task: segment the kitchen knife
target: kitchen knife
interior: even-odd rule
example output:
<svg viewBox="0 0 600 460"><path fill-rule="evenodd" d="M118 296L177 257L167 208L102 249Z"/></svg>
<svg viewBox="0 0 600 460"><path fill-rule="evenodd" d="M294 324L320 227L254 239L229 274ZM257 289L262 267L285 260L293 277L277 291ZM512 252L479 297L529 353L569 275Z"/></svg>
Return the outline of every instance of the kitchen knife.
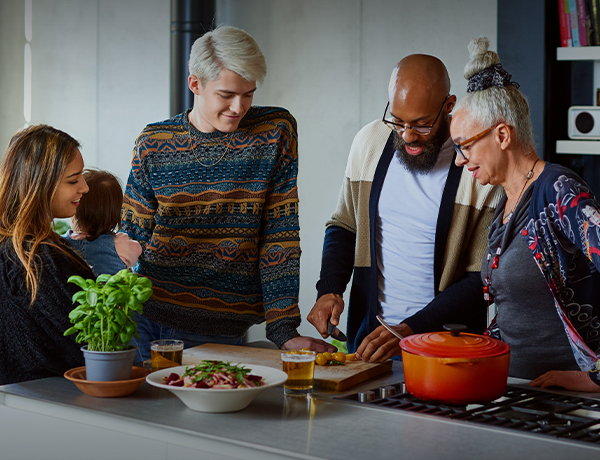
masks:
<svg viewBox="0 0 600 460"><path fill-rule="evenodd" d="M347 338L344 333L339 330L336 326L332 324L330 320L328 320L328 334L335 339L342 342L346 342ZM336 333L337 330L337 335Z"/></svg>

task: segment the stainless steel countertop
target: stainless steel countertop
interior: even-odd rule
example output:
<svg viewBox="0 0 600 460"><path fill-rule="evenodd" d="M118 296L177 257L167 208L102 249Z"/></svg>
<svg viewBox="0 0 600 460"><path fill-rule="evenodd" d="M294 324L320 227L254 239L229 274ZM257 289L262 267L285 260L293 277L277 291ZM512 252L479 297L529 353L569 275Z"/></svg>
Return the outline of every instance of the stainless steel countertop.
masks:
<svg viewBox="0 0 600 460"><path fill-rule="evenodd" d="M282 387L268 388L244 410L236 413L214 414L195 412L189 409L172 394L144 383L134 394L124 398L95 398L84 395L71 382L59 377L2 386L0 392L33 400L119 418L193 436L202 436L228 443L257 446L271 453L279 453L282 458L367 459L431 459L441 455L448 459L482 458L491 459L520 459L530 455L547 460L566 458L570 456L599 455L598 447L536 436L420 414L378 408L334 400L333 397L403 381L402 364L395 362L392 371L359 385L344 393L317 392L309 399L285 397Z"/></svg>

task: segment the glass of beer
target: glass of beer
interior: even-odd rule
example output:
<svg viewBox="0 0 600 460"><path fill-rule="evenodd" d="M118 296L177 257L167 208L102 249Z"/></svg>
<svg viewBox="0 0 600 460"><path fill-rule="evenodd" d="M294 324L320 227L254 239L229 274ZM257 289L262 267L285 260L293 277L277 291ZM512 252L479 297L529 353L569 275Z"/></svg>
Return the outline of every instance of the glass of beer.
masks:
<svg viewBox="0 0 600 460"><path fill-rule="evenodd" d="M163 339L159 340L151 341L151 354L152 370L154 371L182 365L182 359L184 344L182 340L168 339Z"/></svg>
<svg viewBox="0 0 600 460"><path fill-rule="evenodd" d="M316 354L314 351L302 350L292 350L281 353L281 357L283 366L283 371L287 373L288 378L284 385L284 390L286 395L299 395L304 396L309 395L312 391L314 383L314 371Z"/></svg>

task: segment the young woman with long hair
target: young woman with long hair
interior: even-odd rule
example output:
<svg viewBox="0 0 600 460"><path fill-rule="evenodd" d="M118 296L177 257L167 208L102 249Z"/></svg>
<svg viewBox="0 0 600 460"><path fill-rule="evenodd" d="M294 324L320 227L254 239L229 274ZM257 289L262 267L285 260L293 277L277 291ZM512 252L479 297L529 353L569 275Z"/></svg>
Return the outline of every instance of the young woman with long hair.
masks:
<svg viewBox="0 0 600 460"><path fill-rule="evenodd" d="M78 142L66 133L46 125L35 125L21 130L13 136L0 165L0 292L0 384L11 383L58 375L71 368L83 365L83 355L73 337L64 337L63 332L71 326L67 315L73 307L71 298L78 288L66 282L70 275L79 275L87 279L95 277L89 267L52 229L53 218L68 218L74 215L80 199L89 189L83 177L83 161Z"/></svg>

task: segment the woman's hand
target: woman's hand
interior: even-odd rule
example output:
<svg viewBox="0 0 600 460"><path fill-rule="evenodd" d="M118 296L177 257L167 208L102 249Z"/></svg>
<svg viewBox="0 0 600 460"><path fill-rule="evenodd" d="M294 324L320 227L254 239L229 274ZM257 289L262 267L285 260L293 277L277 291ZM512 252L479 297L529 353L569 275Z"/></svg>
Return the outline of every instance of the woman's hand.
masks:
<svg viewBox="0 0 600 460"><path fill-rule="evenodd" d="M552 386L558 386L571 391L596 392L600 392L600 386L593 382L588 373L584 371L550 371L531 381L528 385L544 388Z"/></svg>

